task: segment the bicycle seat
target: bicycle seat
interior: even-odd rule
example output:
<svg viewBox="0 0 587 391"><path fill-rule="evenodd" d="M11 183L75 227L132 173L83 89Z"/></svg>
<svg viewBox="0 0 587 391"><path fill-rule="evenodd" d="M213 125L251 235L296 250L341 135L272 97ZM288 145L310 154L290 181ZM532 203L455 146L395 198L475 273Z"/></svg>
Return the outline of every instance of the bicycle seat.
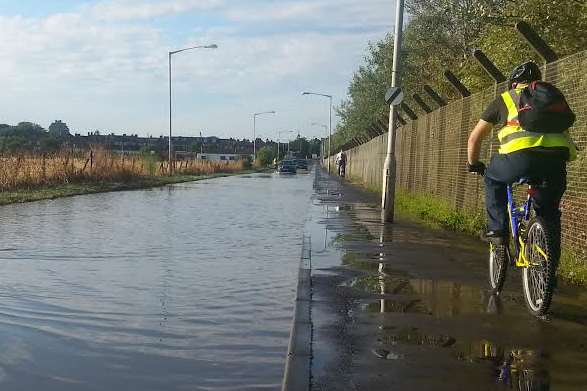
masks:
<svg viewBox="0 0 587 391"><path fill-rule="evenodd" d="M539 187L544 185L546 181L542 178L522 178L513 184L520 185L526 184L530 186Z"/></svg>

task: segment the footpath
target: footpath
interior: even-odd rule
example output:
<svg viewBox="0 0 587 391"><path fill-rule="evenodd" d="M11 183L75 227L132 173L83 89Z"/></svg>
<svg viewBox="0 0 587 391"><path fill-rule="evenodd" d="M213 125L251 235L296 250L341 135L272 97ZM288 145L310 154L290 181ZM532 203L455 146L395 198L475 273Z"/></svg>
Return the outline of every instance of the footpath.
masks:
<svg viewBox="0 0 587 391"><path fill-rule="evenodd" d="M298 350L307 353L309 364L289 376L295 386L283 385L286 390L466 390L584 390L587 384L587 292L561 286L556 294L549 320L537 320L527 313L521 294L521 279L519 273L510 270L504 292L498 300L487 292L487 263L485 246L475 239L456 233L433 229L402 219L391 225L380 224L379 197L342 182L318 169L314 181L315 189L311 217L307 222L305 235L311 238L311 262L307 262L309 283L300 284L299 300L309 311L309 325L296 341Z"/></svg>

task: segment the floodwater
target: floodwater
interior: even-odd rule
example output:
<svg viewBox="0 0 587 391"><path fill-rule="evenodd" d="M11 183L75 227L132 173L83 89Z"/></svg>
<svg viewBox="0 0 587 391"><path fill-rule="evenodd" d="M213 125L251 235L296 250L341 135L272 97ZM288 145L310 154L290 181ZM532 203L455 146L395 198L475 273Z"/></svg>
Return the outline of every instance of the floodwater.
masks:
<svg viewBox="0 0 587 391"><path fill-rule="evenodd" d="M312 316L313 332L312 391L345 390L391 390L564 391L587 390L587 291L559 283L548 318L538 320L527 312L522 295L520 272L509 269L504 292L498 298L488 293L486 245L473 238L452 232L432 229L400 218L392 225L381 225L377 197L343 184L318 172L315 181L316 192L307 228L312 237Z"/></svg>
<svg viewBox="0 0 587 391"><path fill-rule="evenodd" d="M203 181L147 190L91 195L1 207L0 212L0 390L217 390L280 389L290 329L304 223L311 196L313 175L299 175L290 177L256 174Z"/></svg>

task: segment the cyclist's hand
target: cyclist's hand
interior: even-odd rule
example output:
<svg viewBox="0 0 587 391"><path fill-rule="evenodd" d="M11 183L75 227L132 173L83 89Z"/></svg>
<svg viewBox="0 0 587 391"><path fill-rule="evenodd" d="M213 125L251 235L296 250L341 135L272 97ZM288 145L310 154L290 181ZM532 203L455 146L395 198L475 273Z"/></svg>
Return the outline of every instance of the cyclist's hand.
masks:
<svg viewBox="0 0 587 391"><path fill-rule="evenodd" d="M484 175L486 170L486 167L484 163L479 161L472 164L468 162L467 163L467 170L472 173L476 173L480 175Z"/></svg>

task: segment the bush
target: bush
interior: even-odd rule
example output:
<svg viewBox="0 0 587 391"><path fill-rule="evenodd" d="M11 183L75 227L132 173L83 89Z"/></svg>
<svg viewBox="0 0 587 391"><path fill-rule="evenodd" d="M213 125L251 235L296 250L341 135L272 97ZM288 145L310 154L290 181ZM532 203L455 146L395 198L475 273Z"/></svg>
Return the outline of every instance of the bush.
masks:
<svg viewBox="0 0 587 391"><path fill-rule="evenodd" d="M271 164L272 164L274 157L275 157L272 149L268 147L262 147L257 153L257 158L254 164L258 167L265 167Z"/></svg>

